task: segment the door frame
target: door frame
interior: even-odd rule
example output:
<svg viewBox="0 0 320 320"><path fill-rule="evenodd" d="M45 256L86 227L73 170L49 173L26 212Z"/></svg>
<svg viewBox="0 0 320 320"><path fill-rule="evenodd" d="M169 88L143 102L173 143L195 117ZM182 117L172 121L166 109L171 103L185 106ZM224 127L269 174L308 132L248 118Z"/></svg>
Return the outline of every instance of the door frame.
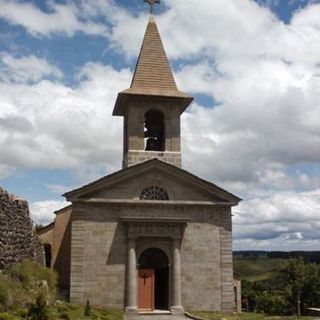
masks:
<svg viewBox="0 0 320 320"><path fill-rule="evenodd" d="M150 239L151 241L139 247L136 252L137 252L137 264L140 258L140 257L146 250L151 249L158 249L162 251L166 256L168 260L168 298L167 296L168 302L168 309L163 311L170 311L171 304L171 300L172 292L171 294L172 286L172 267L171 269L172 264L171 263L172 259L171 252L170 247L171 249L171 244L169 241L168 246L168 247ZM137 288L138 302L139 300L139 273L140 267L138 263L137 266ZM138 306L138 310L142 312L144 311L143 309L139 309L139 307ZM155 306L155 295L154 297L154 308Z"/></svg>

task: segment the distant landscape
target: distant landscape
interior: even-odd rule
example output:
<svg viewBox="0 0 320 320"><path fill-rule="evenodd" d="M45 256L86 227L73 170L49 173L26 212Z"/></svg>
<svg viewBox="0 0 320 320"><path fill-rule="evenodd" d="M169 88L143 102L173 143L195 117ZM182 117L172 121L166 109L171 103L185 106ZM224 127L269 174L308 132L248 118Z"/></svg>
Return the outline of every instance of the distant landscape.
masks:
<svg viewBox="0 0 320 320"><path fill-rule="evenodd" d="M305 262L309 263L313 263L320 264L320 251L297 251L287 252L275 251L271 252L267 251L233 251L234 261L234 271L240 274L242 280L247 280L252 282L271 279L279 276L281 267L288 259L300 257L304 258Z"/></svg>
<svg viewBox="0 0 320 320"><path fill-rule="evenodd" d="M251 312L255 312L276 315L289 315L293 314L302 315L315 315L311 308L320 308L320 251L267 252L265 251L236 251L233 253L234 259L234 271L240 275L242 286L242 310Z"/></svg>

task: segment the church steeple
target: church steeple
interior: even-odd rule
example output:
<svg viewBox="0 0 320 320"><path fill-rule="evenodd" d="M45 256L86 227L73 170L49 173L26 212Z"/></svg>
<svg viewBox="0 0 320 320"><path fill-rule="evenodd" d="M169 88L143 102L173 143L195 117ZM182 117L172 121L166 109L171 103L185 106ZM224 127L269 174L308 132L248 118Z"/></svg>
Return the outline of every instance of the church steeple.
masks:
<svg viewBox="0 0 320 320"><path fill-rule="evenodd" d="M162 42L154 17L151 16L147 27L132 81L130 88L118 94L113 114L117 116L124 116L124 144L123 167L127 167L152 158L157 158L180 167L181 163L180 132L180 115L186 109L193 99L193 98L178 90Z"/></svg>
<svg viewBox="0 0 320 320"><path fill-rule="evenodd" d="M137 63L134 75L132 80L131 89L147 93L152 92L155 90L165 92L167 95L170 91L173 94L182 94L178 92L176 84L162 42L155 20L152 16L151 16L148 24Z"/></svg>

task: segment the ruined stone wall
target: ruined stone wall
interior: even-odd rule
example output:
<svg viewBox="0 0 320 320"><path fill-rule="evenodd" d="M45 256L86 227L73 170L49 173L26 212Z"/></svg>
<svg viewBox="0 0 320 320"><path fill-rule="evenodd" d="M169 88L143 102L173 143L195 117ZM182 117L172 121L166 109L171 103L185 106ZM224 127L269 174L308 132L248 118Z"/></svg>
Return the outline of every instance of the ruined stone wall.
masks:
<svg viewBox="0 0 320 320"><path fill-rule="evenodd" d="M39 261L43 260L38 239L33 230L32 222L30 218L29 209L27 201L20 199L0 188L0 270L8 269L8 267L24 258L31 258Z"/></svg>

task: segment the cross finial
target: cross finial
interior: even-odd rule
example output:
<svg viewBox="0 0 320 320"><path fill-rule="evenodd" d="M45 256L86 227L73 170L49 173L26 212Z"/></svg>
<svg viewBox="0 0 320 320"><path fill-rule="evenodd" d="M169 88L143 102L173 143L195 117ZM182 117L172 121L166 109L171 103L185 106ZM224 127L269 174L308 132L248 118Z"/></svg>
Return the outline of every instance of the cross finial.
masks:
<svg viewBox="0 0 320 320"><path fill-rule="evenodd" d="M153 12L153 7L155 4L159 4L160 2L160 0L144 0L144 2L147 2L150 6L150 13L152 16Z"/></svg>

